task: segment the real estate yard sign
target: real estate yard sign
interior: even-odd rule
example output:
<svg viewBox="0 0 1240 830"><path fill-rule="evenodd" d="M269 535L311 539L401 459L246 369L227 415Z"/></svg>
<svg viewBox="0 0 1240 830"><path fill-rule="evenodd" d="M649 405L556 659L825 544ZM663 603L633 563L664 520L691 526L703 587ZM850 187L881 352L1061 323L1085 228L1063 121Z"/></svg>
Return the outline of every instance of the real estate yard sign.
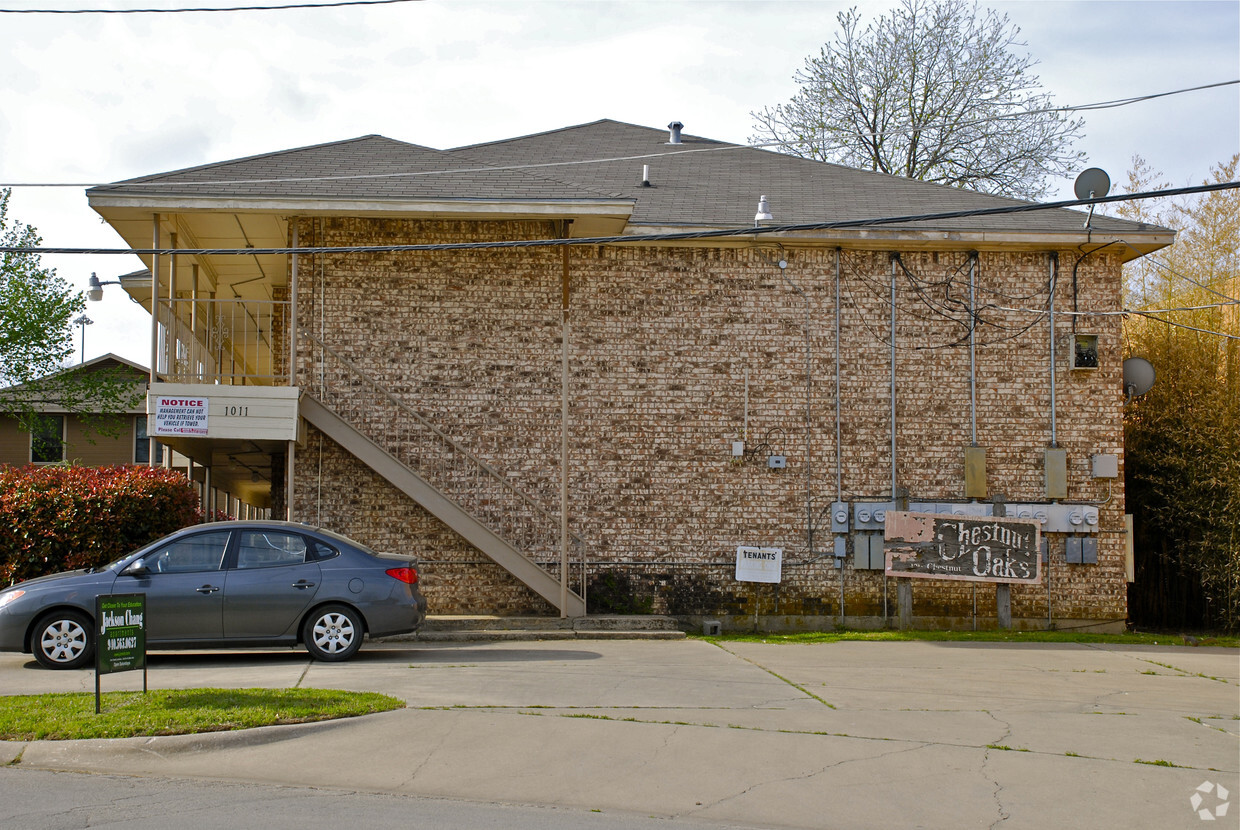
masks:
<svg viewBox="0 0 1240 830"><path fill-rule="evenodd" d="M96 600L96 617L98 628L96 651L96 714L100 712L100 692L99 675L138 669L143 669L143 691L147 691L145 626L146 618L145 594L99 595Z"/></svg>
<svg viewBox="0 0 1240 830"><path fill-rule="evenodd" d="M1041 581L1040 564L1040 525L1034 520L900 512L889 512L885 521L886 572L890 576L932 578L1003 583L1037 583Z"/></svg>

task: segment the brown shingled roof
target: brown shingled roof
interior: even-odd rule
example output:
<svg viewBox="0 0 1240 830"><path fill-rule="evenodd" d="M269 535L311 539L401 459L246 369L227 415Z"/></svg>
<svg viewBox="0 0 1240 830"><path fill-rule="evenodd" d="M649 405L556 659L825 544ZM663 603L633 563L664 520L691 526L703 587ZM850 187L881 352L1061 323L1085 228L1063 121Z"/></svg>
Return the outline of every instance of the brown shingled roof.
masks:
<svg viewBox="0 0 1240 830"><path fill-rule="evenodd" d="M680 145L668 144L668 132L606 119L547 132L441 151L375 135L244 158L138 178L90 189L89 194L171 194L226 198L250 197L381 200L552 201L626 200L634 205L629 225L734 227L751 225L760 195L768 195L775 223L783 225L926 214L1027 204L1021 201L805 159L770 151L684 134ZM918 222L903 227L949 231L1080 232L1084 221L1083 212L1059 209L1016 214ZM1092 224L1100 232L1122 233L1150 227L1097 215ZM649 165L652 187L642 187L642 165Z"/></svg>

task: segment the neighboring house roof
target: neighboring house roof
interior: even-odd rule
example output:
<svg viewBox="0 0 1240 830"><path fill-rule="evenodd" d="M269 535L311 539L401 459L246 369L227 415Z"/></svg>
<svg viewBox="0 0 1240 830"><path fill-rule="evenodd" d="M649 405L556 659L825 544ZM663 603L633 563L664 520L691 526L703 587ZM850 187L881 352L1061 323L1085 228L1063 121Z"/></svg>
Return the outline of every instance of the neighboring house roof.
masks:
<svg viewBox="0 0 1240 830"><path fill-rule="evenodd" d="M133 374L135 387L146 382L150 374L148 368L112 353L108 353L79 364L67 367L30 383L18 384L0 388L0 412L4 412L5 397L20 395L24 392L31 391L35 394L44 394L60 377L87 372L112 371L129 371ZM47 401L27 398L26 402L34 411L51 412L55 413L70 411L55 400ZM134 404L124 411L133 414L146 414L145 395L135 396Z"/></svg>

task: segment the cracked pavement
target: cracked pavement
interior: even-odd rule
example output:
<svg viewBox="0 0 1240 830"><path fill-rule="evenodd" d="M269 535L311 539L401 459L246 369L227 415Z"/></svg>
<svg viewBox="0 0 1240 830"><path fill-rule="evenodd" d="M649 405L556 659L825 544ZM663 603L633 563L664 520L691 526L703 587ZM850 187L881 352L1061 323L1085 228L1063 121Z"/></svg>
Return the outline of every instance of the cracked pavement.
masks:
<svg viewBox="0 0 1240 830"><path fill-rule="evenodd" d="M403 698L409 708L353 720L204 735L97 741L0 743L0 762L32 769L294 785L350 791L453 798L479 802L541 804L760 827L851 828L1197 827L1188 799L1205 780L1240 794L1240 658L1235 650L1212 648L933 642L849 642L814 644L611 640L583 642L372 643L348 664L311 663L297 651L151 654L150 687L297 686L377 691ZM46 672L25 655L0 654L0 687L10 694L93 689L91 672ZM140 672L103 677L104 690L141 688ZM1240 826L1238 804L1218 827Z"/></svg>

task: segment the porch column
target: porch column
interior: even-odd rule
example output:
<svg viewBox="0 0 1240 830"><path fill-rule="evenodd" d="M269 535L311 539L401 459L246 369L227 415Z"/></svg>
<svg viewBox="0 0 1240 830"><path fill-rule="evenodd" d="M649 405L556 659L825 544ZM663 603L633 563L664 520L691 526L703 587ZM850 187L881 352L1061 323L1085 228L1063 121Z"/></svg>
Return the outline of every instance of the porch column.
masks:
<svg viewBox="0 0 1240 830"><path fill-rule="evenodd" d="M157 380L158 345L159 339L158 308L160 259L158 253L153 253L152 257L151 272L152 280L150 366L149 384L152 391ZM154 467L156 455L154 433L154 422L148 416L148 466ZM152 229L153 237L152 248L157 251L160 245L160 215L154 212Z"/></svg>

